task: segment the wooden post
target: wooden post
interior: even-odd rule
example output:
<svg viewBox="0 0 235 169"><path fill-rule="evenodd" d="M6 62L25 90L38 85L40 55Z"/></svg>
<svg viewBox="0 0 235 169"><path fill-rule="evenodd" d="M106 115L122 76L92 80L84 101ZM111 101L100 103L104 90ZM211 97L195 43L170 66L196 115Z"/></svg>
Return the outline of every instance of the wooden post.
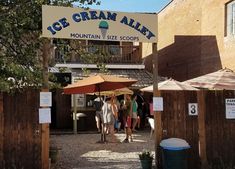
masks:
<svg viewBox="0 0 235 169"><path fill-rule="evenodd" d="M161 112L154 112L154 130L155 150L155 165L157 169L161 168L161 158L160 147L159 145L162 138L162 125ZM160 95L160 93L158 89L158 62L157 47L157 43L154 43L153 46L153 96L155 97L159 97Z"/></svg>
<svg viewBox="0 0 235 169"><path fill-rule="evenodd" d="M49 169L49 124L45 124L47 123L41 125L41 145L42 143L41 150L42 168L43 169ZM47 92L49 91L49 85L48 81L49 77L48 72L48 62L51 51L51 45L49 40L48 39L44 39L43 44L42 54L43 60L43 84L42 91Z"/></svg>
<svg viewBox="0 0 235 169"><path fill-rule="evenodd" d="M4 131L4 121L3 106L3 93L0 92L0 168L4 168L3 161L4 157L3 156L3 140L4 136L3 138L4 134L3 135Z"/></svg>
<svg viewBox="0 0 235 169"><path fill-rule="evenodd" d="M199 136L199 154L201 162L201 169L205 169L208 168L207 156L206 151L206 136L205 117L206 110L205 101L205 91L201 90L199 91L197 91L197 96L198 108L199 112L198 113L198 118Z"/></svg>

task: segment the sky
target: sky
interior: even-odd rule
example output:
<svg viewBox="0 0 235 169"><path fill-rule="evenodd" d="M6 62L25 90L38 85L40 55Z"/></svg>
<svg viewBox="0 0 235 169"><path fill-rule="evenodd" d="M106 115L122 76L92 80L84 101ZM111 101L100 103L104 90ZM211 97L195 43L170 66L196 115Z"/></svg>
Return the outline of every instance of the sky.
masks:
<svg viewBox="0 0 235 169"><path fill-rule="evenodd" d="M154 13L158 12L166 5L171 1L169 0L99 0L101 1L101 5L94 5L89 7L89 8L94 9L107 10L111 11L128 12L147 12Z"/></svg>

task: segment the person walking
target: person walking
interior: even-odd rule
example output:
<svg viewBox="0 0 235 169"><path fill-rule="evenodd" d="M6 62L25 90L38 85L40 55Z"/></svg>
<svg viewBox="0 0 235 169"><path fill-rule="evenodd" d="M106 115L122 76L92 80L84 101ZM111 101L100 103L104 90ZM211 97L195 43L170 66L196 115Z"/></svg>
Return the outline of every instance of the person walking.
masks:
<svg viewBox="0 0 235 169"><path fill-rule="evenodd" d="M114 126L114 131L115 129L118 133L119 127L119 119L118 121L119 114L118 113L120 106L118 106L117 100L116 96L112 96L112 102L111 100L113 114L114 114L115 121Z"/></svg>
<svg viewBox="0 0 235 169"><path fill-rule="evenodd" d="M94 99L94 106L96 111L95 114L96 126L99 133L101 132L102 123L103 119L103 113L101 109L103 105L103 99L100 97L96 97L98 98Z"/></svg>
<svg viewBox="0 0 235 169"><path fill-rule="evenodd" d="M114 115L112 108L111 98L109 96L105 101L102 108L103 114L103 120L105 128L104 134L105 132L105 134L110 133L111 137L111 142L115 142L114 128L114 124L115 120Z"/></svg>
<svg viewBox="0 0 235 169"><path fill-rule="evenodd" d="M144 129L145 125L146 115L146 107L147 109L146 104L146 102L144 96L144 92L141 91L138 95L137 100L136 100L138 105L137 112L138 110L138 115L140 119L140 128L143 129Z"/></svg>
<svg viewBox="0 0 235 169"><path fill-rule="evenodd" d="M132 122L133 120L132 127L132 132L134 132L135 131L136 133L136 127L138 120L138 115L137 108L138 110L138 105L136 101L137 97L137 95L133 95L132 98Z"/></svg>
<svg viewBox="0 0 235 169"><path fill-rule="evenodd" d="M132 134L131 125L132 109L132 107L130 95L126 95L126 98L124 95L125 99L124 97L123 115L123 122L125 126L124 125L125 129L125 132L126 136L124 140L123 141L124 143L128 143L129 142L129 138L132 143L133 141Z"/></svg>

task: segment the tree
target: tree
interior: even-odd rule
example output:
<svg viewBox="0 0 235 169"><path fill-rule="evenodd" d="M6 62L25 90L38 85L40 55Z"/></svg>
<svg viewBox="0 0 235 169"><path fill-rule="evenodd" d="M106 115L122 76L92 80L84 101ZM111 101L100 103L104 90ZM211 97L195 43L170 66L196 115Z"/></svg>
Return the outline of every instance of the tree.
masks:
<svg viewBox="0 0 235 169"><path fill-rule="evenodd" d="M43 53L42 51L45 46L42 45L46 43L51 44L49 39L44 38L40 38L42 26L42 20L41 5L73 6L75 3L79 6L87 7L89 5L94 4L99 4L100 2L96 0L1 0L0 3L0 59L0 91L9 91L16 88L18 89L27 86L41 86L43 80L42 73L43 69L42 65L43 57L42 59ZM48 50L49 53L54 46L49 46Z"/></svg>

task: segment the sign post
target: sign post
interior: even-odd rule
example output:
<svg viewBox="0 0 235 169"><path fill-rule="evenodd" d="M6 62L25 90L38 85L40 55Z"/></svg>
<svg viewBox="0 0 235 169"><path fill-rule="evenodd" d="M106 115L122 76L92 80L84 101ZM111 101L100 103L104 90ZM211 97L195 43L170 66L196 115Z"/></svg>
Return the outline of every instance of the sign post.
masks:
<svg viewBox="0 0 235 169"><path fill-rule="evenodd" d="M49 123L45 123L41 124L41 141L42 147L41 151L42 169L49 169ZM48 60L51 53L51 45L50 40L46 39L44 39L43 44L43 54L42 52L43 60L43 85L41 91L44 92L48 92L49 90L49 85L48 80L49 82L48 67ZM43 105L42 107L44 107Z"/></svg>
<svg viewBox="0 0 235 169"><path fill-rule="evenodd" d="M162 139L162 121L161 112L159 111L154 111L154 118L155 138L154 136L155 144L155 164L156 168L160 168L161 166L161 158L160 143ZM158 64L157 47L157 43L153 43L153 96L156 97L160 97L160 92L158 89Z"/></svg>

